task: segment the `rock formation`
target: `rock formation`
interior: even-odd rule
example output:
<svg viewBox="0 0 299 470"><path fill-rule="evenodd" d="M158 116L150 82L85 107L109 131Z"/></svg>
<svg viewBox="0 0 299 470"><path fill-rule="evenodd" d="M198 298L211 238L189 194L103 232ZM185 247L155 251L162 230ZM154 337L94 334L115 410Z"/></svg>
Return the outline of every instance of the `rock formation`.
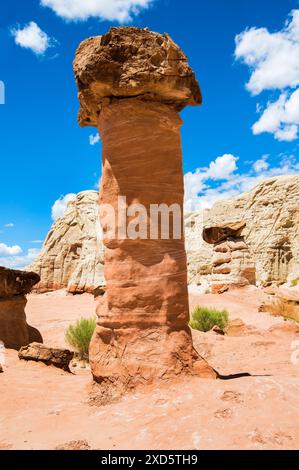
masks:
<svg viewBox="0 0 299 470"><path fill-rule="evenodd" d="M241 232L243 241L247 246L245 265L254 263L257 284L265 285L273 283L277 284L298 279L298 242L299 220L296 206L299 198L299 175L277 177L260 184L250 192L233 199L217 203L208 211L187 214L185 218L185 231L189 284L202 284L208 286L211 282L211 276L213 268L213 258L215 254L213 244L207 243L202 236L203 228L209 229L241 221L245 224ZM99 209L97 191L85 191L78 194L76 202L70 202L67 211L52 227L46 239L41 255L28 269L37 272L41 277L41 281L36 287L41 291L64 288L74 293L92 292L95 287L100 289L104 282L103 276L104 250L98 219ZM75 256L73 247L77 244L85 246L80 255ZM62 252L67 262L63 262ZM287 261L290 256L290 249L292 259ZM242 255L246 254L244 249Z"/></svg>
<svg viewBox="0 0 299 470"><path fill-rule="evenodd" d="M228 222L220 225L205 228L203 232L203 238L208 243L213 244L214 253L212 259L212 270L210 280L212 293L217 293L227 287L242 287L249 284L255 285L256 281L255 264L247 246L243 238L240 234L247 224L243 222L229 224Z"/></svg>
<svg viewBox="0 0 299 470"><path fill-rule="evenodd" d="M243 238L248 247L251 258L255 264L256 274L256 280L259 285L267 285L273 283L279 284L298 279L299 265L299 175L275 177L262 182L251 191L231 200L217 202L208 213L204 224L206 228L219 226L223 224L242 221L246 224L239 233Z"/></svg>
<svg viewBox="0 0 299 470"><path fill-rule="evenodd" d="M70 372L69 366L72 359L73 359L74 353L66 349L50 348L44 345L37 342L32 342L32 343L22 347L18 353L19 359L30 361L41 362L47 365L52 365L65 371Z"/></svg>
<svg viewBox="0 0 299 470"><path fill-rule="evenodd" d="M95 288L103 284L103 249L101 229L99 221L98 191L83 191L78 194L75 200L70 202L65 212L53 225L44 243L41 253L37 259L28 269L39 274L41 280L35 289L40 292L65 288L71 293L93 292Z"/></svg>
<svg viewBox="0 0 299 470"><path fill-rule="evenodd" d="M181 153L180 129L182 122L177 112L188 104L198 105L202 102L198 84L184 54L168 36L132 27L113 28L104 36L87 39L78 48L74 63L74 69L81 106L78 119L81 126L98 126L102 144L102 174L99 204L112 206L116 217L116 233L111 235L110 229L115 223L114 215L100 215L104 235L106 294L97 311L98 323L90 348L91 369L95 380L102 385L106 393L109 387L122 391L140 384L149 383L156 379L165 380L183 373L198 373L208 377L215 377L216 373L194 351L188 323L189 315L186 260L183 231L177 239L173 228L168 239L164 239L161 218L157 220L158 238L150 237L148 227L152 221L149 217L151 205L164 203L169 207L174 203L180 210L180 223L183 223L183 198L184 194ZM147 227L145 236L129 237L127 232L128 224L134 223L141 204L146 210ZM133 211L121 221L119 197L126 197L126 205ZM173 216L169 222L172 227Z"/></svg>
<svg viewBox="0 0 299 470"><path fill-rule="evenodd" d="M26 321L25 308L27 302L26 295L39 280L39 276L33 272L18 271L0 267L0 339L6 348L18 349L22 346L26 345L31 341L42 341L40 333L34 328L28 325Z"/></svg>

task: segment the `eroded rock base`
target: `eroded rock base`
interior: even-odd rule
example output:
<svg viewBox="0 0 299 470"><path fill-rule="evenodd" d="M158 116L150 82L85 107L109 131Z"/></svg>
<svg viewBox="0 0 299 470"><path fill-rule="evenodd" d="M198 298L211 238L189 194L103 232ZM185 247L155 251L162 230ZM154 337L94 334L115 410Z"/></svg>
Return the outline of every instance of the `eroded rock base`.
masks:
<svg viewBox="0 0 299 470"><path fill-rule="evenodd" d="M93 401L100 405L115 401L126 393L140 387L154 384L158 382L167 382L188 375L192 375L204 378L213 379L218 378L218 373L202 358L198 354L193 347L191 335L189 328L177 331L172 331L166 327L148 328L141 330L136 328L114 329L105 328L98 326L91 345L90 354L91 367L94 379L96 384L93 389Z"/></svg>

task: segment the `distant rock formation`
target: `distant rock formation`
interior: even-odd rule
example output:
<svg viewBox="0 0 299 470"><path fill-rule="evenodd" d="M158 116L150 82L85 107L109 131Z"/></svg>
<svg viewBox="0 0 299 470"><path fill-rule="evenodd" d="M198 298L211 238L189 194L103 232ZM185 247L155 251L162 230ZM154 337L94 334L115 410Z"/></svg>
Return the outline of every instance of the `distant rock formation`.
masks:
<svg viewBox="0 0 299 470"><path fill-rule="evenodd" d="M228 223L228 222L216 226L205 228L203 232L203 237L206 242L213 245L212 270L210 280L212 293L217 293L222 291L227 288L234 287L242 287L251 284L255 285L256 281L256 275L255 264L249 250L248 246L240 235L246 224L245 222Z"/></svg>
<svg viewBox="0 0 299 470"><path fill-rule="evenodd" d="M94 289L103 284L103 261L104 257L101 230L99 219L98 191L84 191L77 194L76 200L70 202L65 212L52 226L45 240L41 253L37 259L28 269L39 274L41 281L36 287L37 291L42 292L65 288L69 292L75 294L86 292L92 293Z"/></svg>
<svg viewBox="0 0 299 470"><path fill-rule="evenodd" d="M276 177L261 183L252 190L234 199L218 202L209 210L185 215L185 233L189 284L212 284L213 258L216 252L214 245L205 241L202 236L203 229L211 234L223 225L242 222L243 226L239 233L247 247L245 265L249 263L251 272L254 265L256 281L259 285L278 284L299 278L299 175ZM78 194L76 201L70 203L66 212L52 227L47 237L41 254L29 269L38 273L42 277L37 289L43 291L65 288L74 293L93 292L94 288L102 286L104 282L103 274L104 250L99 220L98 195L97 191L85 191ZM235 263L233 269L234 273L238 265ZM242 250L242 258L246 250ZM224 238L229 237L228 232Z"/></svg>
<svg viewBox="0 0 299 470"><path fill-rule="evenodd" d="M223 224L243 222L245 226L238 232L248 247L248 254L255 266L256 280L259 285L268 285L272 283L282 284L287 281L298 279L299 275L299 175L291 175L271 178L259 184L251 191L231 200L217 202L206 215L204 224L206 233L208 228L212 231Z"/></svg>
<svg viewBox="0 0 299 470"><path fill-rule="evenodd" d="M27 345L31 341L43 341L39 331L28 325L26 321L25 308L27 302L26 295L39 280L39 276L35 273L8 269L0 266L0 340L6 348L18 349L23 346Z"/></svg>

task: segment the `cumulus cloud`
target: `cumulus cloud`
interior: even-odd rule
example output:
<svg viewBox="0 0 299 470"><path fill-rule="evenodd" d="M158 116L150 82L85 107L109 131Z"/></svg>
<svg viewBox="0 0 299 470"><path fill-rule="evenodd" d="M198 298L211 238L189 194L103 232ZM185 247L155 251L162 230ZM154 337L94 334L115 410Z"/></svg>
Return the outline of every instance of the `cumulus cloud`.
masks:
<svg viewBox="0 0 299 470"><path fill-rule="evenodd" d="M267 160L267 157L266 156L262 158L255 161L253 165L253 168L256 173L260 173L259 172L264 170L268 170L269 166L269 163L265 160Z"/></svg>
<svg viewBox="0 0 299 470"><path fill-rule="evenodd" d="M215 188L215 183L210 175L211 163L208 168L199 168L192 172L186 173L184 177L185 191L185 207L187 211L191 211L209 208L217 201L231 198L248 191L265 179L280 175L291 174L296 174L299 170L299 164L293 155L288 156L280 155L280 165L270 167L270 164L266 161L268 157L264 156L253 163L248 171L244 173L239 173L236 162L238 158L234 157L236 166L234 170L228 172L226 176L220 179L220 183Z"/></svg>
<svg viewBox="0 0 299 470"><path fill-rule="evenodd" d="M99 133L94 134L96 135L91 134L89 137L89 142L91 146L92 144L92 146L100 142L100 138Z"/></svg>
<svg viewBox="0 0 299 470"><path fill-rule="evenodd" d="M131 21L133 17L138 14L141 10L148 7L152 2L152 0L41 0L40 2L42 6L51 8L57 15L68 21L84 21L91 17L96 17L102 20L117 21L120 23L126 23Z"/></svg>
<svg viewBox="0 0 299 470"><path fill-rule="evenodd" d="M293 92L289 97L287 93L282 93L276 102L268 103L259 120L254 124L252 129L254 134L259 134L263 132L273 133L276 139L282 141L290 141L294 140L298 137L299 117L299 88ZM298 57L298 63L299 61L299 55Z"/></svg>
<svg viewBox="0 0 299 470"><path fill-rule="evenodd" d="M299 122L299 73L299 9L291 11L290 18L279 32L271 32L266 28L249 28L236 36L235 58L245 63L249 68L251 72L250 78L246 85L247 88L252 95L257 95L266 90L280 90L280 95L276 101L267 102L266 106L258 105L257 111L262 113L259 119L253 126L252 130L255 135L265 132L272 133L277 140L284 141L291 141L298 138Z"/></svg>
<svg viewBox="0 0 299 470"><path fill-rule="evenodd" d="M235 55L236 59L242 60L251 70L251 75L247 85L248 90L253 94L256 95L267 89L282 89L288 87L296 87L299 83L299 10L293 10L288 21L282 30L274 33L269 32L267 28L259 28L253 27L244 31L235 37L236 44Z"/></svg>
<svg viewBox="0 0 299 470"><path fill-rule="evenodd" d="M0 243L0 255L3 256L10 256L17 255L21 253L22 253L22 249L19 245L9 246L4 243Z"/></svg>
<svg viewBox="0 0 299 470"><path fill-rule="evenodd" d="M0 255L5 255L2 257L0 257L0 265L6 267L14 269L20 269L24 268L29 265L36 259L40 252L40 250L36 248L31 248L29 249L28 249L27 253L23 255L6 256L5 254L0 251Z"/></svg>
<svg viewBox="0 0 299 470"><path fill-rule="evenodd" d="M16 44L24 48L29 49L38 55L43 55L49 47L51 47L55 41L54 39L49 37L33 20L26 25L22 29L21 27L13 28L11 31L14 37Z"/></svg>
<svg viewBox="0 0 299 470"><path fill-rule="evenodd" d="M207 175L211 178L215 180L226 179L235 171L237 167L236 165L237 157L231 154L224 154L224 155L217 157L216 160L211 162L208 170Z"/></svg>
<svg viewBox="0 0 299 470"><path fill-rule="evenodd" d="M53 221L55 221L63 215L66 209L68 204L70 201L74 201L76 198L76 194L73 193L69 193L68 195L62 196L54 202L54 203L51 210L51 214Z"/></svg>

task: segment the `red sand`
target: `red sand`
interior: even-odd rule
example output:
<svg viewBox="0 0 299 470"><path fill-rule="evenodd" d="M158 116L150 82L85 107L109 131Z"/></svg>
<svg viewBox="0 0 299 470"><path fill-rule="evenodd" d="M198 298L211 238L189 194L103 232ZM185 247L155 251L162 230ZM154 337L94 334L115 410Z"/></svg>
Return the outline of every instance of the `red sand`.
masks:
<svg viewBox="0 0 299 470"><path fill-rule="evenodd" d="M219 336L213 333L194 333L195 347L222 375L248 372L253 376L224 380L214 380L187 378L164 386L154 387L125 396L120 402L102 407L89 406L87 390L91 379L89 370L78 369L75 376L38 363L19 361L15 351L7 350L4 373L0 375L0 449L52 449L73 441L87 441L91 449L291 449L299 449L299 366L291 363L291 342L299 338L299 326L256 311L263 296L258 290L244 290L218 295L190 295L191 305L211 305L228 308L231 318L242 318L244 322L256 328L236 337ZM64 347L64 332L68 325L82 316L92 315L94 311L93 297L89 295L63 297L58 292L54 295L30 295L27 307L28 323L40 329L46 345Z"/></svg>

